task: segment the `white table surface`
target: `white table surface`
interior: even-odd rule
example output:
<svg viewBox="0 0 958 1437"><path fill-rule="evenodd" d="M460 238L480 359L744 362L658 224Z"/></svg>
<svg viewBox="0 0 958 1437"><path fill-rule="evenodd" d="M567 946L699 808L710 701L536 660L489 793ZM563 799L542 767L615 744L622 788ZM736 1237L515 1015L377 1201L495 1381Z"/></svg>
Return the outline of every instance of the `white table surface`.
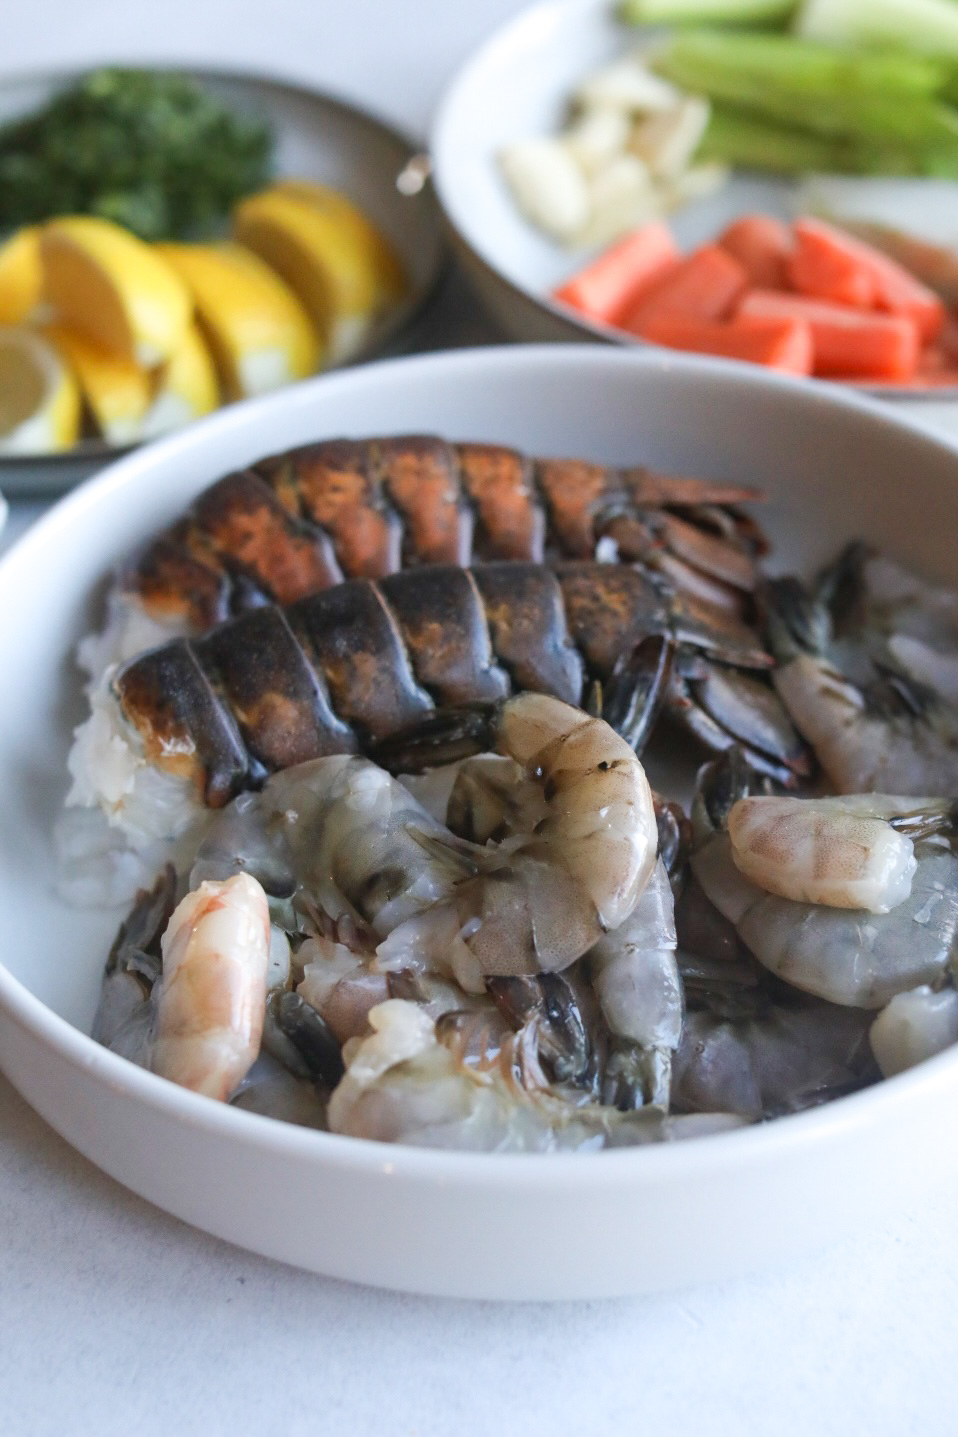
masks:
<svg viewBox="0 0 958 1437"><path fill-rule="evenodd" d="M254 1257L188 1228L125 1191L68 1148L0 1078L0 1433L5 1437L159 1437L318 1433L415 1437L478 1437L501 1431L530 1437L641 1431L719 1435L930 1437L958 1432L954 1363L958 1331L958 1189L921 1197L894 1224L876 1225L865 1211L855 1238L794 1266L755 1278L655 1299L527 1307L410 1299L329 1281ZM337 90L421 135L444 79L479 37L520 6L516 0L203 0L0 0L0 68L157 58L254 66ZM422 345L487 341L497 337L454 279L418 334ZM958 434L958 407L915 405L915 418ZM0 550L42 513L42 505L15 503Z"/></svg>

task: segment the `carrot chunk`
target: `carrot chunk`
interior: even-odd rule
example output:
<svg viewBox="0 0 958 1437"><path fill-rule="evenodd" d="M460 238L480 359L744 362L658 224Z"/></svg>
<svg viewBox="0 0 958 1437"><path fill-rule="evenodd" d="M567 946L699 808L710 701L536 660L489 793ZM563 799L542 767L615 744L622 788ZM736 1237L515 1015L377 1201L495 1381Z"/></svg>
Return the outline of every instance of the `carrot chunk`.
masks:
<svg viewBox="0 0 958 1437"><path fill-rule="evenodd" d="M787 283L787 265L793 249L793 240L788 226L780 220L761 214L749 214L735 221L726 228L719 237L717 243L743 266L752 285L765 289L785 288Z"/></svg>
<svg viewBox="0 0 958 1437"><path fill-rule="evenodd" d="M914 321L902 315L880 314L778 292L755 290L746 295L739 308L739 315L750 318L805 320L810 328L813 347L813 373L825 377L911 379L917 367L920 347L918 330Z"/></svg>
<svg viewBox="0 0 958 1437"><path fill-rule="evenodd" d="M613 325L618 323L627 309L634 305L642 292L677 266L681 256L666 224L656 221L643 226L609 248L593 262L554 291L554 297L596 320Z"/></svg>
<svg viewBox="0 0 958 1437"><path fill-rule="evenodd" d="M872 268L864 263L853 239L834 227L816 219L802 218L794 223L795 249L787 265L788 279L795 290L810 297L863 309L872 308L876 302L876 286Z"/></svg>
<svg viewBox="0 0 958 1437"><path fill-rule="evenodd" d="M801 319L756 319L749 317L737 318L729 322L692 320L663 316L646 323L642 336L652 342L671 348L749 361L792 374L807 375L811 373L812 341L809 326Z"/></svg>
<svg viewBox="0 0 958 1437"><path fill-rule="evenodd" d="M646 325L661 319L677 319L697 321L716 321L728 316L747 287L747 273L739 262L716 245L706 245L695 251L647 291L622 319L622 326L631 332L642 334Z"/></svg>

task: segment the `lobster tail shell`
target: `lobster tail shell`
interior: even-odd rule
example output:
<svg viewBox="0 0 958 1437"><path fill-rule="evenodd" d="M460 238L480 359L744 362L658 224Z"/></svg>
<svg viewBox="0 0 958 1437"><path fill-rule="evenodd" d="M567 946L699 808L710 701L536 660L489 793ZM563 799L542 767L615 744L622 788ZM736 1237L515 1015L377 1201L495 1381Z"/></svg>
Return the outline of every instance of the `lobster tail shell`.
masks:
<svg viewBox="0 0 958 1437"><path fill-rule="evenodd" d="M134 659L117 673L112 688L127 720L141 736L148 761L192 777L206 804L216 808L272 771L330 753L352 752L415 726L441 706L493 703L526 688L579 704L590 678L609 678L620 655L652 632L667 633L670 617L655 587L641 572L592 562L549 567L521 564L493 564L472 570L442 565L395 575L382 581L352 580L283 608L270 605L250 611L197 640L178 639Z"/></svg>
<svg viewBox="0 0 958 1437"><path fill-rule="evenodd" d="M593 559L603 538L626 559L655 564L668 558L673 573L703 574L706 592L715 591L733 607L755 586L755 557L763 543L757 526L734 506L760 496L752 489L564 459L533 459L505 446L475 443L453 444L429 435L358 440L327 440L269 457L221 480L199 496L187 514L126 569L121 581L157 619L176 617L197 634L228 616L265 602L290 603L348 578L379 579L412 566L510 560L538 563L546 559Z"/></svg>

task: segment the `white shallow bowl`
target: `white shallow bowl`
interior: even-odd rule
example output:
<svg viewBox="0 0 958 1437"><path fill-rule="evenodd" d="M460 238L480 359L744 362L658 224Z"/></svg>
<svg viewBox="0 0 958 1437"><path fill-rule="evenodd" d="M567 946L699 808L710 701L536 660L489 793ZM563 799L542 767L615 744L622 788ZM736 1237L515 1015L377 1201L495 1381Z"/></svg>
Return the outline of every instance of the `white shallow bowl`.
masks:
<svg viewBox="0 0 958 1437"><path fill-rule="evenodd" d="M550 297L555 287L584 265L588 252L566 248L548 238L524 219L500 173L497 156L504 146L517 140L553 133L563 125L572 91L588 73L639 46L643 31L617 21L615 0L545 0L504 23L463 65L450 83L437 110L430 137L433 181L456 251L475 288L508 335L522 341L596 341L646 349L647 341L588 319ZM792 180L738 172L718 193L687 205L666 218L683 252L714 238L733 219L756 210L790 220L796 213L797 184ZM958 393L951 388L904 389L882 386L881 395L944 399ZM939 201L914 200L907 221L920 229L932 203L938 214Z"/></svg>
<svg viewBox="0 0 958 1437"><path fill-rule="evenodd" d="M266 453L318 437L418 431L515 444L533 452L651 465L763 485L771 496L767 517L779 564L808 569L860 535L935 578L954 578L953 548L958 519L958 452L860 399L734 365L613 349L549 346L469 351L387 362L313 381L212 417L177 436L126 457L60 504L0 562L0 958L0 1065L38 1112L85 1155L125 1185L192 1224L261 1253L331 1275L402 1289L463 1297L566 1298L632 1293L739 1272L838 1236L867 1212L890 1211L958 1165L958 1147L950 1139L958 1093L958 1050L857 1095L767 1125L670 1146L587 1155L489 1156L415 1150L311 1132L218 1105L140 1070L88 1039L104 958L119 915L69 910L52 896L50 829L62 798L69 729L81 710L71 648L90 623L97 584L110 566L215 478Z"/></svg>

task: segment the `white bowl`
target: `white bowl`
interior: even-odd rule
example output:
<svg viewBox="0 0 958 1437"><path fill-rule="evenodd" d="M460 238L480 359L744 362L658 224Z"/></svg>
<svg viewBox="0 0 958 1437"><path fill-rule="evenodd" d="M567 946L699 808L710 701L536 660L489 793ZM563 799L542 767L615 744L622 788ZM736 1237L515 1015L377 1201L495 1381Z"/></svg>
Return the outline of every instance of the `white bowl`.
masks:
<svg viewBox="0 0 958 1437"><path fill-rule="evenodd" d="M587 255L561 246L533 227L521 214L501 174L497 157L502 148L513 141L556 132L563 123L572 91L589 72L638 46L642 31L617 21L615 0L545 0L506 22L465 61L444 92L429 136L433 181L456 251L476 290L508 335L522 341L595 341L648 349L647 341L586 318L551 298L552 290L584 264ZM740 172L718 193L687 205L667 219L681 249L688 250L714 238L732 219L756 210L791 220L795 215L797 186L792 180ZM919 228L938 213L935 198L913 201L908 223ZM949 398L956 390L884 387L882 396ZM868 392L868 384L850 386Z"/></svg>
<svg viewBox="0 0 958 1437"><path fill-rule="evenodd" d="M958 1165L958 1148L949 1140L958 1094L958 1051L942 1055L910 1073L811 1112L731 1134L662 1147L568 1156L492 1156L423 1151L316 1133L237 1111L180 1089L106 1051L87 1037L105 955L119 915L69 910L52 893L50 828L62 797L69 726L81 712L71 647L90 622L92 598L105 571L216 477L263 454L320 436L420 431L514 443L532 452L581 455L612 463L638 462L764 485L772 496L767 516L779 564L809 568L858 534L937 578L954 577L953 547L958 518L957 452L863 400L740 366L611 349L550 346L469 351L388 362L327 377L221 413L174 437L126 457L62 502L0 562L0 791L4 796L0 846L0 1065L39 1113L84 1154L127 1186L189 1222L261 1253L332 1275L398 1288L464 1297L568 1298L630 1293L733 1273L837 1236L867 1210L892 1209Z"/></svg>

